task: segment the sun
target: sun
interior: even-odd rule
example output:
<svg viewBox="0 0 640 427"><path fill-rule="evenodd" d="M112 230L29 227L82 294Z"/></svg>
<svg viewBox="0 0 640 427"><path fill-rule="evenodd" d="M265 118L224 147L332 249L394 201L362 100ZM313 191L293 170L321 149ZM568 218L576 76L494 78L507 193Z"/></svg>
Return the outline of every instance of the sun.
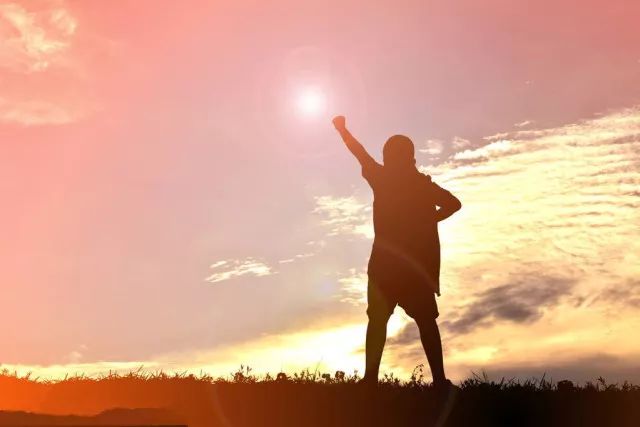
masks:
<svg viewBox="0 0 640 427"><path fill-rule="evenodd" d="M325 96L320 89L313 87L303 88L298 94L297 99L297 110L303 115L309 117L314 117L319 115L325 110L326 104L326 100Z"/></svg>

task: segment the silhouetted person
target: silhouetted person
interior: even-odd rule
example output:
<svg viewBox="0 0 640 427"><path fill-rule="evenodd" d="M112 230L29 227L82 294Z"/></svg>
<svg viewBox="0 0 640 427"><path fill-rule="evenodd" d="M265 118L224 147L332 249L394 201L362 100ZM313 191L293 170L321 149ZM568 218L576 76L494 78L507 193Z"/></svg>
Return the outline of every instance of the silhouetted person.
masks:
<svg viewBox="0 0 640 427"><path fill-rule="evenodd" d="M346 128L344 116L337 116L332 121L346 145L362 166L362 174L372 188L374 196L373 213L375 237L368 266L368 303L367 314L369 319L366 338L366 368L363 382L368 383L377 383L381 358L386 338L387 323L396 305L400 306L417 322L422 343L431 369L434 386L447 386L451 384L445 377L440 335L436 320L438 313L435 294L439 295L440 246L437 223L450 216L461 208L461 202L448 191L431 181L431 177L420 173L415 165L414 146L408 136L394 135L387 140L383 149L383 165L377 163Z"/></svg>

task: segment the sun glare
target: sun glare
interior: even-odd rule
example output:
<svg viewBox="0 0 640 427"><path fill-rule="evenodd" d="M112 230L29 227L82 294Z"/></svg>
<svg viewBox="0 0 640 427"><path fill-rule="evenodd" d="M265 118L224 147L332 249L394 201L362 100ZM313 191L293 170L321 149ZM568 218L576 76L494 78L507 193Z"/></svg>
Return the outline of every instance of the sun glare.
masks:
<svg viewBox="0 0 640 427"><path fill-rule="evenodd" d="M316 116L324 111L326 104L325 96L321 91L316 88L306 88L298 94L297 104L298 110L302 115L310 117Z"/></svg>

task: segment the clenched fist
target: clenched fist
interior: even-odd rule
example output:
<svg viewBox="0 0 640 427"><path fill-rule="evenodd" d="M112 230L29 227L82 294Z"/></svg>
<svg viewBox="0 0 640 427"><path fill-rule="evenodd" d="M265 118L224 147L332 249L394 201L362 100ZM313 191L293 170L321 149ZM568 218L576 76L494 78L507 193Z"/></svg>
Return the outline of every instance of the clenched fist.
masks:
<svg viewBox="0 0 640 427"><path fill-rule="evenodd" d="M346 120L344 116L337 116L333 118L332 122L334 126L337 130L341 130L345 129L346 125Z"/></svg>

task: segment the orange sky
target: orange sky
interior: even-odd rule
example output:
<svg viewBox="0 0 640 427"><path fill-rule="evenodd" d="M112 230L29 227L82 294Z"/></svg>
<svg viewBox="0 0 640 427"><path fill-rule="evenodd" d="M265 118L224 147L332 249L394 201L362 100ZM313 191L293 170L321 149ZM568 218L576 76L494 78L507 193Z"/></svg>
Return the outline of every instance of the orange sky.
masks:
<svg viewBox="0 0 640 427"><path fill-rule="evenodd" d="M467 2L305 2L180 2L10 1L0 1L0 263L2 291L0 366L49 376L139 367L228 373L243 363L268 372L305 368L349 371L363 367L365 266L372 241L370 191L330 124L332 113L344 113L353 132L378 159L387 136L403 132L415 141L420 168L463 200L463 211L440 225L443 248L442 296L439 301L447 371L457 380L483 368L493 376L547 375L583 380L598 377L640 381L637 363L640 347L633 338L640 323L639 263L640 37L636 20L640 6L624 1L550 2L522 5L509 1ZM399 308L390 325L384 368L403 375L424 360L414 326ZM300 97L305 87L320 91L324 102L313 114L300 114Z"/></svg>

